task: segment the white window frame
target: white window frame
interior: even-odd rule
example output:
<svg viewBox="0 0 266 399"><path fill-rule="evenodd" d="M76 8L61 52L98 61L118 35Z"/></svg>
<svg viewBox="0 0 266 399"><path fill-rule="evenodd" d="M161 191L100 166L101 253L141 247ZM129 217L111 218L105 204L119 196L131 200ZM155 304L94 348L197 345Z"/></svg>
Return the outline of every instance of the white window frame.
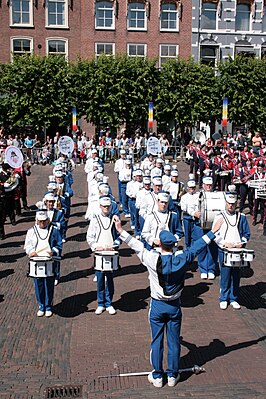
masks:
<svg viewBox="0 0 266 399"><path fill-rule="evenodd" d="M46 3L45 9L46 7L46 14L45 12L46 19L46 23L45 27L47 28L58 29L65 29L69 27L68 24L68 0L54 0L48 1L50 0L46 0L45 5ZM64 3L65 7L64 9L65 23L61 25L57 24L49 24L49 3Z"/></svg>
<svg viewBox="0 0 266 399"><path fill-rule="evenodd" d="M236 26L237 16L238 12L237 14L237 6L244 5L248 5L245 3L238 3L240 4L236 4L235 19L235 31L238 32L250 32L251 30L251 8L249 5L249 25L248 30L238 30Z"/></svg>
<svg viewBox="0 0 266 399"><path fill-rule="evenodd" d="M13 61L14 55L19 55L19 54L23 55L24 54L23 52L19 53L14 53L14 41L17 40L26 40L30 41L30 52L25 52L25 54L32 54L33 52L33 39L32 37L20 36L13 36L11 37L10 38L11 59L11 63Z"/></svg>
<svg viewBox="0 0 266 399"><path fill-rule="evenodd" d="M147 55L147 44L139 43L128 43L127 46L127 55L130 57L140 57L145 58ZM137 48L141 46L143 46L144 50L144 55L134 54L136 55L130 55L130 47L132 46L136 46L136 54L137 52Z"/></svg>
<svg viewBox="0 0 266 399"><path fill-rule="evenodd" d="M200 26L201 30L206 31L214 31L218 29L218 17L217 19L218 13L218 3L209 2L205 2L201 4L201 17ZM203 7L207 4L215 4L216 6L216 11L214 8L209 10L212 11L214 13L215 10L215 27L214 29L208 28L204 28L203 29L202 24Z"/></svg>
<svg viewBox="0 0 266 399"><path fill-rule="evenodd" d="M147 14L146 5L144 1L138 1L140 2L135 1L132 2L128 2L127 17L127 30L132 31L147 31ZM130 27L129 24L130 19L129 18L129 7L134 3L142 4L143 6L143 10L141 9L137 9L137 8L130 11L134 11L137 13L139 12L144 13L144 27ZM136 18L136 21L138 21L138 18Z"/></svg>
<svg viewBox="0 0 266 399"><path fill-rule="evenodd" d="M13 23L13 0L11 0L10 3L9 11L10 19L10 26L15 27L33 27L33 0L29 0L29 22L27 23Z"/></svg>
<svg viewBox="0 0 266 399"><path fill-rule="evenodd" d="M200 52L199 50L200 57L200 61L199 59L200 63L202 61L201 52L203 48L215 48L216 52L216 57L214 58L211 57L208 59L216 61L213 63L215 63L214 67L217 67L217 65L220 59L220 55L219 46L214 44L215 45L211 44L203 44L205 45L200 45ZM205 57L205 59L207 58L209 57ZM204 64L206 65L205 62Z"/></svg>
<svg viewBox="0 0 266 399"><path fill-rule="evenodd" d="M115 30L115 6L114 1L110 0L96 0L95 3L95 29L98 30ZM97 23L97 10L99 10L98 4L100 3L103 2L110 3L110 8L108 8L108 10L112 10L112 25L110 26L98 26ZM103 10L106 10L104 7Z"/></svg>
<svg viewBox="0 0 266 399"><path fill-rule="evenodd" d="M177 44L170 44L166 43L168 44L160 44L159 47L159 67L161 68L164 63L161 62L162 57L163 58L172 59L176 59L178 57L179 53L179 45ZM162 48L165 47L176 47L176 55L174 56L169 56L162 55Z"/></svg>
<svg viewBox="0 0 266 399"><path fill-rule="evenodd" d="M68 59L68 39L61 37L50 37L46 38L46 55L64 55L61 53L49 53L49 42L52 41L63 41L65 44L65 54L64 52L65 59Z"/></svg>
<svg viewBox="0 0 266 399"><path fill-rule="evenodd" d="M179 13L177 7L177 5L175 1L173 1L173 3L166 2L162 2L160 10L160 31L165 32L178 32L179 30ZM163 13L172 14L176 14L176 28L163 28L162 25L162 17ZM170 4L174 4L176 8L175 10L163 10L163 6L165 5L169 5ZM170 19L166 20L169 21L169 20Z"/></svg>
<svg viewBox="0 0 266 399"><path fill-rule="evenodd" d="M95 58L97 59L101 56L99 55L105 54L107 56L114 56L115 54L115 43L105 42L99 42L95 43ZM112 47L112 54L104 53L106 52L98 53L98 49L97 46L99 45L103 45L105 47L107 45L111 45Z"/></svg>

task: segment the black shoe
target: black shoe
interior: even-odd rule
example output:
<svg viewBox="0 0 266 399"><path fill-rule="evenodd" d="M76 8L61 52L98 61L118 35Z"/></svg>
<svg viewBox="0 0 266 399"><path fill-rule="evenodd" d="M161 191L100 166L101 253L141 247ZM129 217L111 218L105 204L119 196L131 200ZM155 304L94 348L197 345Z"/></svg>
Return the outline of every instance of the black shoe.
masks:
<svg viewBox="0 0 266 399"><path fill-rule="evenodd" d="M256 225L256 221L254 220L252 223L253 227L254 226Z"/></svg>
<svg viewBox="0 0 266 399"><path fill-rule="evenodd" d="M16 221L14 220L10 222L12 223L11 224L14 226L16 226Z"/></svg>
<svg viewBox="0 0 266 399"><path fill-rule="evenodd" d="M25 207L23 209L27 211L31 209L27 206L23 206Z"/></svg>
<svg viewBox="0 0 266 399"><path fill-rule="evenodd" d="M5 235L1 235L0 238L0 240L4 240L5 239Z"/></svg>

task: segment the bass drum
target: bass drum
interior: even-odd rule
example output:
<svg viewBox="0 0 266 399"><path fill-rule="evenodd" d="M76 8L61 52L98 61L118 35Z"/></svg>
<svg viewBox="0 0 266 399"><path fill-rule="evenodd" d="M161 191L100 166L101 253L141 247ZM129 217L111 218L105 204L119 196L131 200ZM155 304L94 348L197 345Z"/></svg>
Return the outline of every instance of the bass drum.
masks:
<svg viewBox="0 0 266 399"><path fill-rule="evenodd" d="M200 193L199 198L199 208L201 215L200 220L202 229L211 229L213 221L216 215L220 213L225 210L225 193L221 191L213 192L205 192L205 191Z"/></svg>

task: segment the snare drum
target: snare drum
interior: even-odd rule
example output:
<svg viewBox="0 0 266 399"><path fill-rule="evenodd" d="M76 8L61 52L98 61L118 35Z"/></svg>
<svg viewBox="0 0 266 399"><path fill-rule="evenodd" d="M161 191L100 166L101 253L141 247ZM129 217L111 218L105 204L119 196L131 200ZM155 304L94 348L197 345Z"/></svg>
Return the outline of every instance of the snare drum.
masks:
<svg viewBox="0 0 266 399"><path fill-rule="evenodd" d="M95 270L103 272L106 271L113 271L118 270L119 264L119 255L118 251L96 251L94 254L94 266Z"/></svg>
<svg viewBox="0 0 266 399"><path fill-rule="evenodd" d="M54 257L36 256L38 257L34 257L30 258L29 265L29 271L28 275L31 277L39 278L50 277L54 276L53 265L53 264L56 259L58 261L62 258L58 257Z"/></svg>
<svg viewBox="0 0 266 399"><path fill-rule="evenodd" d="M224 266L233 267L245 267L250 266L250 262L252 262L255 256L254 254L254 250L251 250L243 248L233 248L231 249L224 249L224 263L223 261Z"/></svg>
<svg viewBox="0 0 266 399"><path fill-rule="evenodd" d="M199 208L201 215L201 227L204 229L211 229L213 221L216 215L220 213L225 210L225 193L221 191L213 192L205 192L205 191L200 193L199 198Z"/></svg>

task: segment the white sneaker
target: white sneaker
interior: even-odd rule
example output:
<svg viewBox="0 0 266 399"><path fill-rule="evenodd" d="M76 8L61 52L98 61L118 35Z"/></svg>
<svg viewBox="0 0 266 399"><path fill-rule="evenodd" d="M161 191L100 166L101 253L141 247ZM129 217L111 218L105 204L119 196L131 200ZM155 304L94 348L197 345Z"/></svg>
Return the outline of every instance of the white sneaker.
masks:
<svg viewBox="0 0 266 399"><path fill-rule="evenodd" d="M141 236L140 238L140 235L136 235L136 239L139 240L140 240Z"/></svg>
<svg viewBox="0 0 266 399"><path fill-rule="evenodd" d="M66 243L66 238L63 238L62 241L62 243Z"/></svg>
<svg viewBox="0 0 266 399"><path fill-rule="evenodd" d="M231 302L230 304L233 308L234 309L240 309L241 307L239 303L235 301Z"/></svg>
<svg viewBox="0 0 266 399"><path fill-rule="evenodd" d="M135 226L131 226L131 230L135 230Z"/></svg>
<svg viewBox="0 0 266 399"><path fill-rule="evenodd" d="M99 315L103 313L105 309L106 308L102 306L98 306L95 312L96 315Z"/></svg>
<svg viewBox="0 0 266 399"><path fill-rule="evenodd" d="M200 277L202 278L200 279L207 279L208 278L208 274L206 273L201 273Z"/></svg>
<svg viewBox="0 0 266 399"><path fill-rule="evenodd" d="M45 312L45 316L47 317L51 317L53 315L52 311L48 311L50 310L46 311Z"/></svg>
<svg viewBox="0 0 266 399"><path fill-rule="evenodd" d="M228 305L227 301L221 301L220 304L220 309L225 310L227 309Z"/></svg>
<svg viewBox="0 0 266 399"><path fill-rule="evenodd" d="M97 275L95 275L93 279L93 282L97 282Z"/></svg>
<svg viewBox="0 0 266 399"><path fill-rule="evenodd" d="M41 310L38 310L37 315L39 317L40 317L44 316L45 312Z"/></svg>
<svg viewBox="0 0 266 399"><path fill-rule="evenodd" d="M54 284L56 287L58 285L59 281L58 279L55 279Z"/></svg>
<svg viewBox="0 0 266 399"><path fill-rule="evenodd" d="M106 309L110 315L112 315L116 314L116 311L113 306L109 306L111 307L107 307Z"/></svg>
<svg viewBox="0 0 266 399"><path fill-rule="evenodd" d="M130 214L125 214L124 217L126 218L130 218Z"/></svg>
<svg viewBox="0 0 266 399"><path fill-rule="evenodd" d="M163 385L163 380L162 378L158 378L154 379L152 373L149 373L148 376L148 381L153 384L154 388L155 387L161 388Z"/></svg>
<svg viewBox="0 0 266 399"><path fill-rule="evenodd" d="M178 374L177 377L168 377L168 386L170 387L174 387L180 379L180 374Z"/></svg>
<svg viewBox="0 0 266 399"><path fill-rule="evenodd" d="M211 272L209 272L208 275L208 279L210 280L214 280L215 278L215 274Z"/></svg>

